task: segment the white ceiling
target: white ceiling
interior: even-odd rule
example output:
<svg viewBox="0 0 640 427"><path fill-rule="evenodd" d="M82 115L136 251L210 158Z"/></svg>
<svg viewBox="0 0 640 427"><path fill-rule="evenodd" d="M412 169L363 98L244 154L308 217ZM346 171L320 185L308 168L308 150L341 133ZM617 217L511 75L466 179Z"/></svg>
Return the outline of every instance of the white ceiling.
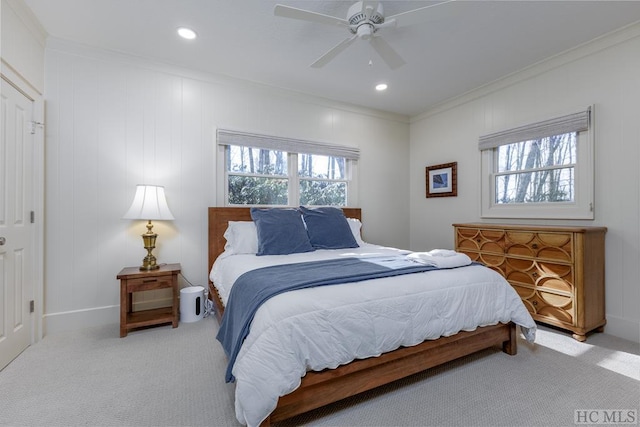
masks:
<svg viewBox="0 0 640 427"><path fill-rule="evenodd" d="M366 41L358 40L329 64L319 69L308 67L320 56L349 35L346 29L273 16L273 8L278 3L344 18L352 1L232 0L25 0L50 36L161 61L194 69L233 77L405 115L420 114L436 104L488 83L622 27L640 20L640 1L484 1L458 1L435 8L451 8L451 14L435 14L432 22L406 27L379 30L385 39L406 60L406 65L391 71ZM439 1L410 1L382 0L386 16L439 3ZM184 41L175 35L176 27L192 27L200 36L194 41ZM380 81L390 85L386 92L378 93L373 88Z"/></svg>

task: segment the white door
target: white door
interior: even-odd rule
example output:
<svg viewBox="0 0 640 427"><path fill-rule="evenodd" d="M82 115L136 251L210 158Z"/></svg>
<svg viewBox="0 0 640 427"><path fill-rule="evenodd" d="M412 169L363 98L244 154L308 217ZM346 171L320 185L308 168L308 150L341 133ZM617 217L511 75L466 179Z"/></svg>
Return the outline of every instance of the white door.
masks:
<svg viewBox="0 0 640 427"><path fill-rule="evenodd" d="M0 335L0 370L31 344L31 324L30 303L33 294L32 281L34 267L33 246L34 227L31 223L31 212L33 208L33 136L31 130L33 111L33 102L2 78L1 95L0 140Z"/></svg>

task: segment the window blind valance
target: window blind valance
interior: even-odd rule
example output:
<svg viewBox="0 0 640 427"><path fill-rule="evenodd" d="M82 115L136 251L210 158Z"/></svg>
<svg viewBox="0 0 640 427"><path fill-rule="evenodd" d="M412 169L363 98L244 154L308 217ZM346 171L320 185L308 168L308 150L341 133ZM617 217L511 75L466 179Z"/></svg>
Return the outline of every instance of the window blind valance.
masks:
<svg viewBox="0 0 640 427"><path fill-rule="evenodd" d="M319 142L280 137L263 135L222 129L217 129L217 145L236 145L298 153L324 155L338 157L342 157L353 160L358 160L360 152L358 148Z"/></svg>
<svg viewBox="0 0 640 427"><path fill-rule="evenodd" d="M479 137L479 150L493 149L499 146L518 142L538 139L555 135L559 135L567 133L584 131L589 129L590 123L591 106L584 111L552 119L523 126Z"/></svg>

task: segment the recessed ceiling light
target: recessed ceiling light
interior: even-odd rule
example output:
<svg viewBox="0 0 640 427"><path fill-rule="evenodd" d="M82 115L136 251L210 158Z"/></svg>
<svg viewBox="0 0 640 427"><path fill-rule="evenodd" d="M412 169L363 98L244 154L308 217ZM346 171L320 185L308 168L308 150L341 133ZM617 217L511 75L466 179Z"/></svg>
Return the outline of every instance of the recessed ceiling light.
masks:
<svg viewBox="0 0 640 427"><path fill-rule="evenodd" d="M180 27L182 28L178 28L177 32L182 38L190 40L194 39L198 36L197 35L194 31L190 29L185 27Z"/></svg>
<svg viewBox="0 0 640 427"><path fill-rule="evenodd" d="M377 84L375 88L378 91L382 91L386 90L388 86L384 83L379 83L381 84Z"/></svg>

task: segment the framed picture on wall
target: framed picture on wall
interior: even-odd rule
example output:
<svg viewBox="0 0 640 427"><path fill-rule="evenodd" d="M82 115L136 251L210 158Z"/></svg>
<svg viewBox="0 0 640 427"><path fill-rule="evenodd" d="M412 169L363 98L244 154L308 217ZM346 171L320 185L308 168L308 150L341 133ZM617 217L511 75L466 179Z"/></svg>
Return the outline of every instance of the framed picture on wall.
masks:
<svg viewBox="0 0 640 427"><path fill-rule="evenodd" d="M426 167L426 197L446 197L457 196L457 162L449 163L431 166Z"/></svg>

